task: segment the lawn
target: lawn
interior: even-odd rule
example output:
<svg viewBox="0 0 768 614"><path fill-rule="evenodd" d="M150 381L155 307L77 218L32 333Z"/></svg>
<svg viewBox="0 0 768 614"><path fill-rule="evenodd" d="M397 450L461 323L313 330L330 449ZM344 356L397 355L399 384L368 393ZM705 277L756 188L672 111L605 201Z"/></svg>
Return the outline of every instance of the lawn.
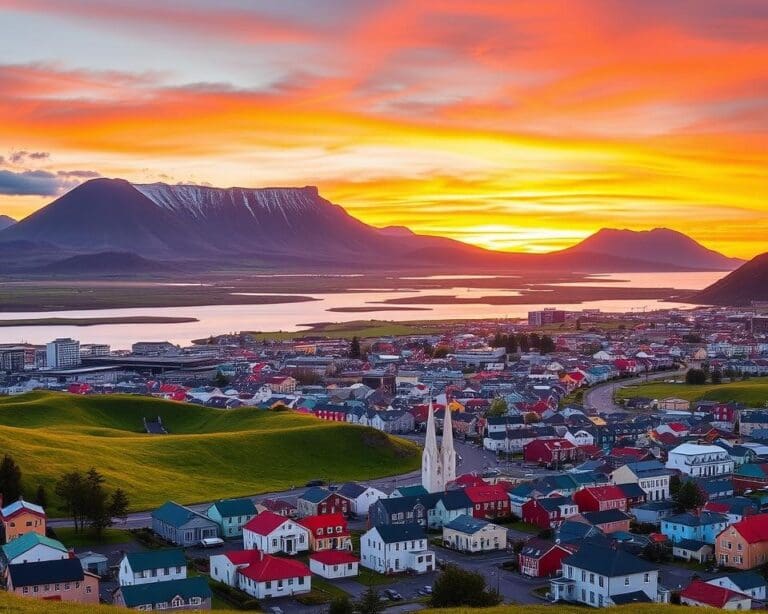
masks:
<svg viewBox="0 0 768 614"><path fill-rule="evenodd" d="M293 332L274 331L270 332L249 332L255 339L278 340L287 340L309 336L314 336L350 339L354 336L365 338L426 334L434 334L453 321L412 321L398 322L382 320L362 320L339 323L316 323L301 331Z"/></svg>
<svg viewBox="0 0 768 614"><path fill-rule="evenodd" d="M670 397L676 397L692 401L708 400L741 402L750 407L764 407L768 401L768 378L763 377L737 381L720 384L690 385L683 383L645 383L618 389L616 396L617 401L638 396L659 399Z"/></svg>
<svg viewBox="0 0 768 614"><path fill-rule="evenodd" d="M365 586L385 586L393 583L398 579L397 576L381 574L367 568L360 566L359 569L359 575L355 579L356 581Z"/></svg>
<svg viewBox="0 0 768 614"><path fill-rule="evenodd" d="M58 507L53 485L63 471L95 467L106 476L108 486L123 488L129 496L132 509L149 509L169 499L189 503L281 490L321 477L335 482L406 473L419 467L419 450L413 443L367 428L344 423L321 421L311 416L246 408L225 411L140 397L117 395L83 397L61 393L34 393L0 400L0 450L10 453L21 467L25 492L34 492L39 483L46 486L55 516ZM142 418L160 416L171 434L158 437L142 433Z"/></svg>
<svg viewBox="0 0 768 614"><path fill-rule="evenodd" d="M72 527L59 527L54 530L57 539L65 545L69 547L86 547L115 544L123 544L133 541L133 537L129 531L116 528L109 528L104 531L101 539L97 538L91 531L76 533Z"/></svg>

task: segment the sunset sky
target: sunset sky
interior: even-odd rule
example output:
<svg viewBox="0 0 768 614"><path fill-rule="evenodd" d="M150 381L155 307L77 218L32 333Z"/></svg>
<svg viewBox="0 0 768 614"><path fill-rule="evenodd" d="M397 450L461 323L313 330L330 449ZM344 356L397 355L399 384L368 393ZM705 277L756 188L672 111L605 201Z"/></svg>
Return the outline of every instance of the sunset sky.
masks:
<svg viewBox="0 0 768 614"><path fill-rule="evenodd" d="M322 194L365 221L378 226L396 224L497 249L543 251L567 247L602 227L675 228L728 255L749 257L768 249L768 1L759 0L0 0L0 212L20 218L91 176L117 176L138 182L196 182L221 186L318 185Z"/></svg>

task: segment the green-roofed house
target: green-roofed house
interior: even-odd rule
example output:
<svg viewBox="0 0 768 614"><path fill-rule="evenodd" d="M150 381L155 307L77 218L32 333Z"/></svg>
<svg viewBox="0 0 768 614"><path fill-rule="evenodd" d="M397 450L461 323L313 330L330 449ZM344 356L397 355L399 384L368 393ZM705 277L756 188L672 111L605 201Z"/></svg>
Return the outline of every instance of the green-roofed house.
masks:
<svg viewBox="0 0 768 614"><path fill-rule="evenodd" d="M154 583L119 587L114 594L114 605L144 611L163 610L168 611L191 610L211 610L212 593L205 577L196 576L187 578Z"/></svg>
<svg viewBox="0 0 768 614"><path fill-rule="evenodd" d="M395 489L390 496L392 498L401 497L418 496L429 495L428 491L421 485L414 485L410 486L402 486Z"/></svg>
<svg viewBox="0 0 768 614"><path fill-rule="evenodd" d="M130 586L143 584L162 583L174 580L185 579L187 575L187 562L184 553L181 549L161 549L126 553L119 564L118 579L120 586Z"/></svg>
<svg viewBox="0 0 768 614"><path fill-rule="evenodd" d="M170 500L152 513L152 530L166 540L179 546L186 547L197 545L204 539L218 537L219 525L208 517L203 514L174 502Z"/></svg>
<svg viewBox="0 0 768 614"><path fill-rule="evenodd" d="M221 538L233 538L242 536L244 525L257 515L257 510L252 500L247 498L239 499L226 499L218 500L209 507L206 513L207 517L215 522L219 526Z"/></svg>
<svg viewBox="0 0 768 614"><path fill-rule="evenodd" d="M0 551L0 568L5 569L8 565L15 564L60 560L69 558L69 551L61 542L30 531L4 545Z"/></svg>

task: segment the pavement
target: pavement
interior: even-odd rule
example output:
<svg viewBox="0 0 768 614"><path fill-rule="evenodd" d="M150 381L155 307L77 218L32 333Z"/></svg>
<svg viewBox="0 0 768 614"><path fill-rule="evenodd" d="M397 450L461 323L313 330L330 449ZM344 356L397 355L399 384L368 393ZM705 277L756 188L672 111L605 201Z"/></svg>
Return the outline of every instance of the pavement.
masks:
<svg viewBox="0 0 768 614"><path fill-rule="evenodd" d="M685 373L682 369L678 371L668 371L653 373L636 377L611 381L611 382L599 385L587 390L584 396L584 404L585 408L594 410L598 413L631 413L627 409L614 403L614 399L616 391L622 388L647 382L669 379L673 379Z"/></svg>

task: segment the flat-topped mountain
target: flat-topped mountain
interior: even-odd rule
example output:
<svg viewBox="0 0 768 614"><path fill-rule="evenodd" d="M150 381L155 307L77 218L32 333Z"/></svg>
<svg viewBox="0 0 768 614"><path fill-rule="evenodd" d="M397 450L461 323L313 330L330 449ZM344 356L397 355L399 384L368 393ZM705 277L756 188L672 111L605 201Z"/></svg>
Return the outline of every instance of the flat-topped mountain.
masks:
<svg viewBox="0 0 768 614"><path fill-rule="evenodd" d="M696 303L705 304L733 306L748 306L754 301L768 301L768 252L754 258L726 276L703 290L691 296L689 300Z"/></svg>
<svg viewBox="0 0 768 614"><path fill-rule="evenodd" d="M4 244L26 245L30 248L17 251L18 271L31 270L25 261L46 262L45 255L56 249L65 257L102 253L121 253L124 266L116 268L141 269L145 263L125 256L131 253L150 261L191 261L196 270L213 269L220 266L287 268L343 268L361 270L373 268L476 269L485 267L504 270L593 272L612 271L700 270L734 268L733 260L704 248L682 234L660 229L646 233L604 230L571 249L549 254L534 254L491 251L444 237L419 235L402 226L377 229L353 217L342 208L323 198L315 187L283 188L218 188L198 185L132 184L124 180L100 178L83 183L40 210L0 232L0 252ZM54 267L70 270L79 260L70 260ZM98 264L91 258L90 269Z"/></svg>
<svg viewBox="0 0 768 614"><path fill-rule="evenodd" d="M714 270L732 270L743 264L743 260L728 257L716 251L706 248L685 234L666 228L657 228L647 231L636 231L625 229L616 229L604 228L572 247L560 253L571 254L590 253L613 257L627 258L668 265L675 265L685 269Z"/></svg>

